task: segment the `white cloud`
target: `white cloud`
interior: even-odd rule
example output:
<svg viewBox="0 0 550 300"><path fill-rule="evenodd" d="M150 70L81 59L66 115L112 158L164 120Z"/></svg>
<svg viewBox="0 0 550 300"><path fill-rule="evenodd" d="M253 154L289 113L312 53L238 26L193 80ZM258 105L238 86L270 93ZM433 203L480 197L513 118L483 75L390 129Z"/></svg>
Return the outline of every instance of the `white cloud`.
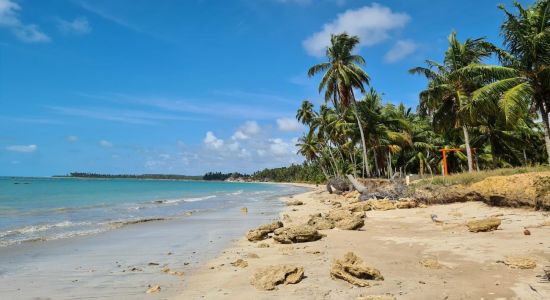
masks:
<svg viewBox="0 0 550 300"><path fill-rule="evenodd" d="M109 148L113 147L113 144L110 142L106 140L100 140L99 143L100 146L105 148Z"/></svg>
<svg viewBox="0 0 550 300"><path fill-rule="evenodd" d="M385 61L389 63L393 63L398 61L413 53L417 48L417 46L413 41L409 40L398 40L394 45L385 55L384 57Z"/></svg>
<svg viewBox="0 0 550 300"><path fill-rule="evenodd" d="M18 39L24 42L34 43L35 42L47 42L51 39L44 33L34 24L23 24L19 18L19 11L21 11L21 7L17 3L12 0L0 0L0 27L6 28L12 32Z"/></svg>
<svg viewBox="0 0 550 300"><path fill-rule="evenodd" d="M69 142L73 143L78 141L79 140L78 136L70 135L71 136L67 136L66 139Z"/></svg>
<svg viewBox="0 0 550 300"><path fill-rule="evenodd" d="M291 151L291 147L290 145L279 138L274 138L276 139L271 139L269 140L270 144L269 148L272 154L276 156L281 156L289 154Z"/></svg>
<svg viewBox="0 0 550 300"><path fill-rule="evenodd" d="M224 141L222 139L218 139L211 131L206 132L206 136L203 141L205 145L209 148L214 149L219 149L224 145Z"/></svg>
<svg viewBox="0 0 550 300"><path fill-rule="evenodd" d="M241 129L245 134L250 135L254 135L259 133L261 129L257 122L255 121L247 121L241 128Z"/></svg>
<svg viewBox="0 0 550 300"><path fill-rule="evenodd" d="M390 31L404 27L406 23L410 20L410 16L405 13L399 13L393 12L390 8L374 3L370 6L365 6L355 10L348 10L340 15L333 21L324 25L322 30L312 35L303 42L304 49L311 55L319 57L323 56L327 47L330 43L330 35L346 32L351 35L357 35L361 41L359 46L364 47L371 46L386 40L390 35Z"/></svg>
<svg viewBox="0 0 550 300"><path fill-rule="evenodd" d="M292 118L280 118L276 120L278 127L279 130L287 132L297 131L301 129L302 127L301 125L296 119Z"/></svg>
<svg viewBox="0 0 550 300"><path fill-rule="evenodd" d="M58 21L58 26L59 31L65 34L83 35L91 32L91 27L86 17L77 17L72 21L68 21L60 19Z"/></svg>
<svg viewBox="0 0 550 300"><path fill-rule="evenodd" d="M232 139L235 140L244 140L249 139L249 136L245 134L240 130L238 130L233 134Z"/></svg>
<svg viewBox="0 0 550 300"><path fill-rule="evenodd" d="M7 145L6 150L14 152L25 153L31 153L35 152L38 148L37 145L31 144L33 145L14 145L8 146Z"/></svg>

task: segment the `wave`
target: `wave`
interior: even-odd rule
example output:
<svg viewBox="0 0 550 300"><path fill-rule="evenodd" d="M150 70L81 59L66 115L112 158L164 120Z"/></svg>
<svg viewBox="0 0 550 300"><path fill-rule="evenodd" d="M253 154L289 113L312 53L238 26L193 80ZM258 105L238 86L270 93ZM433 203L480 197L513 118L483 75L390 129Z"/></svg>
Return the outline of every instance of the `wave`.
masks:
<svg viewBox="0 0 550 300"><path fill-rule="evenodd" d="M173 204L181 202L192 202L201 201L214 198L218 196L215 195L211 195L207 196L199 197L185 198L181 198L165 200L157 200L152 202L152 203L157 204Z"/></svg>
<svg viewBox="0 0 550 300"><path fill-rule="evenodd" d="M78 222L64 221L59 223L49 224L31 225L15 229L5 231L0 233L0 238L22 234L27 234L43 232L52 229L58 228L62 228L74 226L81 226L90 225L90 222Z"/></svg>
<svg viewBox="0 0 550 300"><path fill-rule="evenodd" d="M228 195L239 195L243 193L245 191L241 190L238 190L238 191L231 193L226 194Z"/></svg>

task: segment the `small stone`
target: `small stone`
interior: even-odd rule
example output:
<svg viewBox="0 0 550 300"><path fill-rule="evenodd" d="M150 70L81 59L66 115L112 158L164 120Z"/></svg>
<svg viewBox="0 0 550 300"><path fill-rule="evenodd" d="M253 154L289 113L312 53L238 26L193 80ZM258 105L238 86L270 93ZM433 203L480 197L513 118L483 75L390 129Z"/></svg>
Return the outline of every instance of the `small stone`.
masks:
<svg viewBox="0 0 550 300"><path fill-rule="evenodd" d="M524 235L531 235L531 232L527 229L526 229L523 231Z"/></svg>
<svg viewBox="0 0 550 300"><path fill-rule="evenodd" d="M243 207L240 209L241 213L245 214L248 213L248 208L247 207Z"/></svg>
<svg viewBox="0 0 550 300"><path fill-rule="evenodd" d="M470 221L465 225L467 226L469 231L472 232L484 232L493 231L497 229L500 225L502 221L498 218L493 217L479 220L474 220Z"/></svg>
<svg viewBox="0 0 550 300"><path fill-rule="evenodd" d="M159 285L155 285L153 286L148 289L147 289L146 293L149 294L153 293L157 293L161 291L161 287Z"/></svg>

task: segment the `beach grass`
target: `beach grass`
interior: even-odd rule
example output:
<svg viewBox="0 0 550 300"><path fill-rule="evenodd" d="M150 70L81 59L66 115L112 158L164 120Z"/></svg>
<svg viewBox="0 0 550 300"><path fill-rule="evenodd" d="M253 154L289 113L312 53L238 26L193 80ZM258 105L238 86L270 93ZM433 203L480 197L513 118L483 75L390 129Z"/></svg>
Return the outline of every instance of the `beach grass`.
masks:
<svg viewBox="0 0 550 300"><path fill-rule="evenodd" d="M502 168L491 170L486 170L478 172L452 174L448 176L436 176L415 181L411 184L415 187L419 187L429 185L439 185L448 186L461 184L462 185L469 185L483 180L486 178L494 176L506 176L534 172L541 172L550 171L550 166L533 166L531 167Z"/></svg>

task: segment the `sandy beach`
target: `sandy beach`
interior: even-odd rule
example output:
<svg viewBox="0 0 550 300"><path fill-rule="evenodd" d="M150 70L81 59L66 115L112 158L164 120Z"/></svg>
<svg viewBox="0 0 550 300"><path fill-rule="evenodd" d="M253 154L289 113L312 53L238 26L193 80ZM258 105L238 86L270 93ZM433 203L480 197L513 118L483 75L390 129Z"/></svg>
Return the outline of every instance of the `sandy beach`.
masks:
<svg viewBox="0 0 550 300"><path fill-rule="evenodd" d="M550 283L544 278L545 270L550 270L550 213L525 209L491 207L480 202L467 202L383 211L367 211L364 226L358 230L320 230L324 237L317 241L292 244L280 244L270 238L260 242L250 242L244 237L222 252L219 256L185 278L182 293L172 299L356 299L362 296L391 294L396 299L550 299ZM281 200L286 201L302 200L304 205L286 207L280 217L285 227L307 222L310 215L329 212L333 208L356 201L352 198L330 194L319 186L311 191ZM384 277L384 281L373 281L371 287L357 287L343 280L331 278L330 271L332 263L351 251L363 259L368 266L378 269ZM264 266L290 264L304 268L304 278L296 284L277 285L275 290L266 291L255 288L251 283L251 278L257 270ZM496 231L472 233L464 226L467 221L484 218L496 215L503 222ZM504 264L506 257L524 257L532 259L537 265L532 269L520 269ZM240 258L247 263L231 265ZM523 234L526 227L531 235ZM436 215L437 222L432 221L432 215Z"/></svg>

